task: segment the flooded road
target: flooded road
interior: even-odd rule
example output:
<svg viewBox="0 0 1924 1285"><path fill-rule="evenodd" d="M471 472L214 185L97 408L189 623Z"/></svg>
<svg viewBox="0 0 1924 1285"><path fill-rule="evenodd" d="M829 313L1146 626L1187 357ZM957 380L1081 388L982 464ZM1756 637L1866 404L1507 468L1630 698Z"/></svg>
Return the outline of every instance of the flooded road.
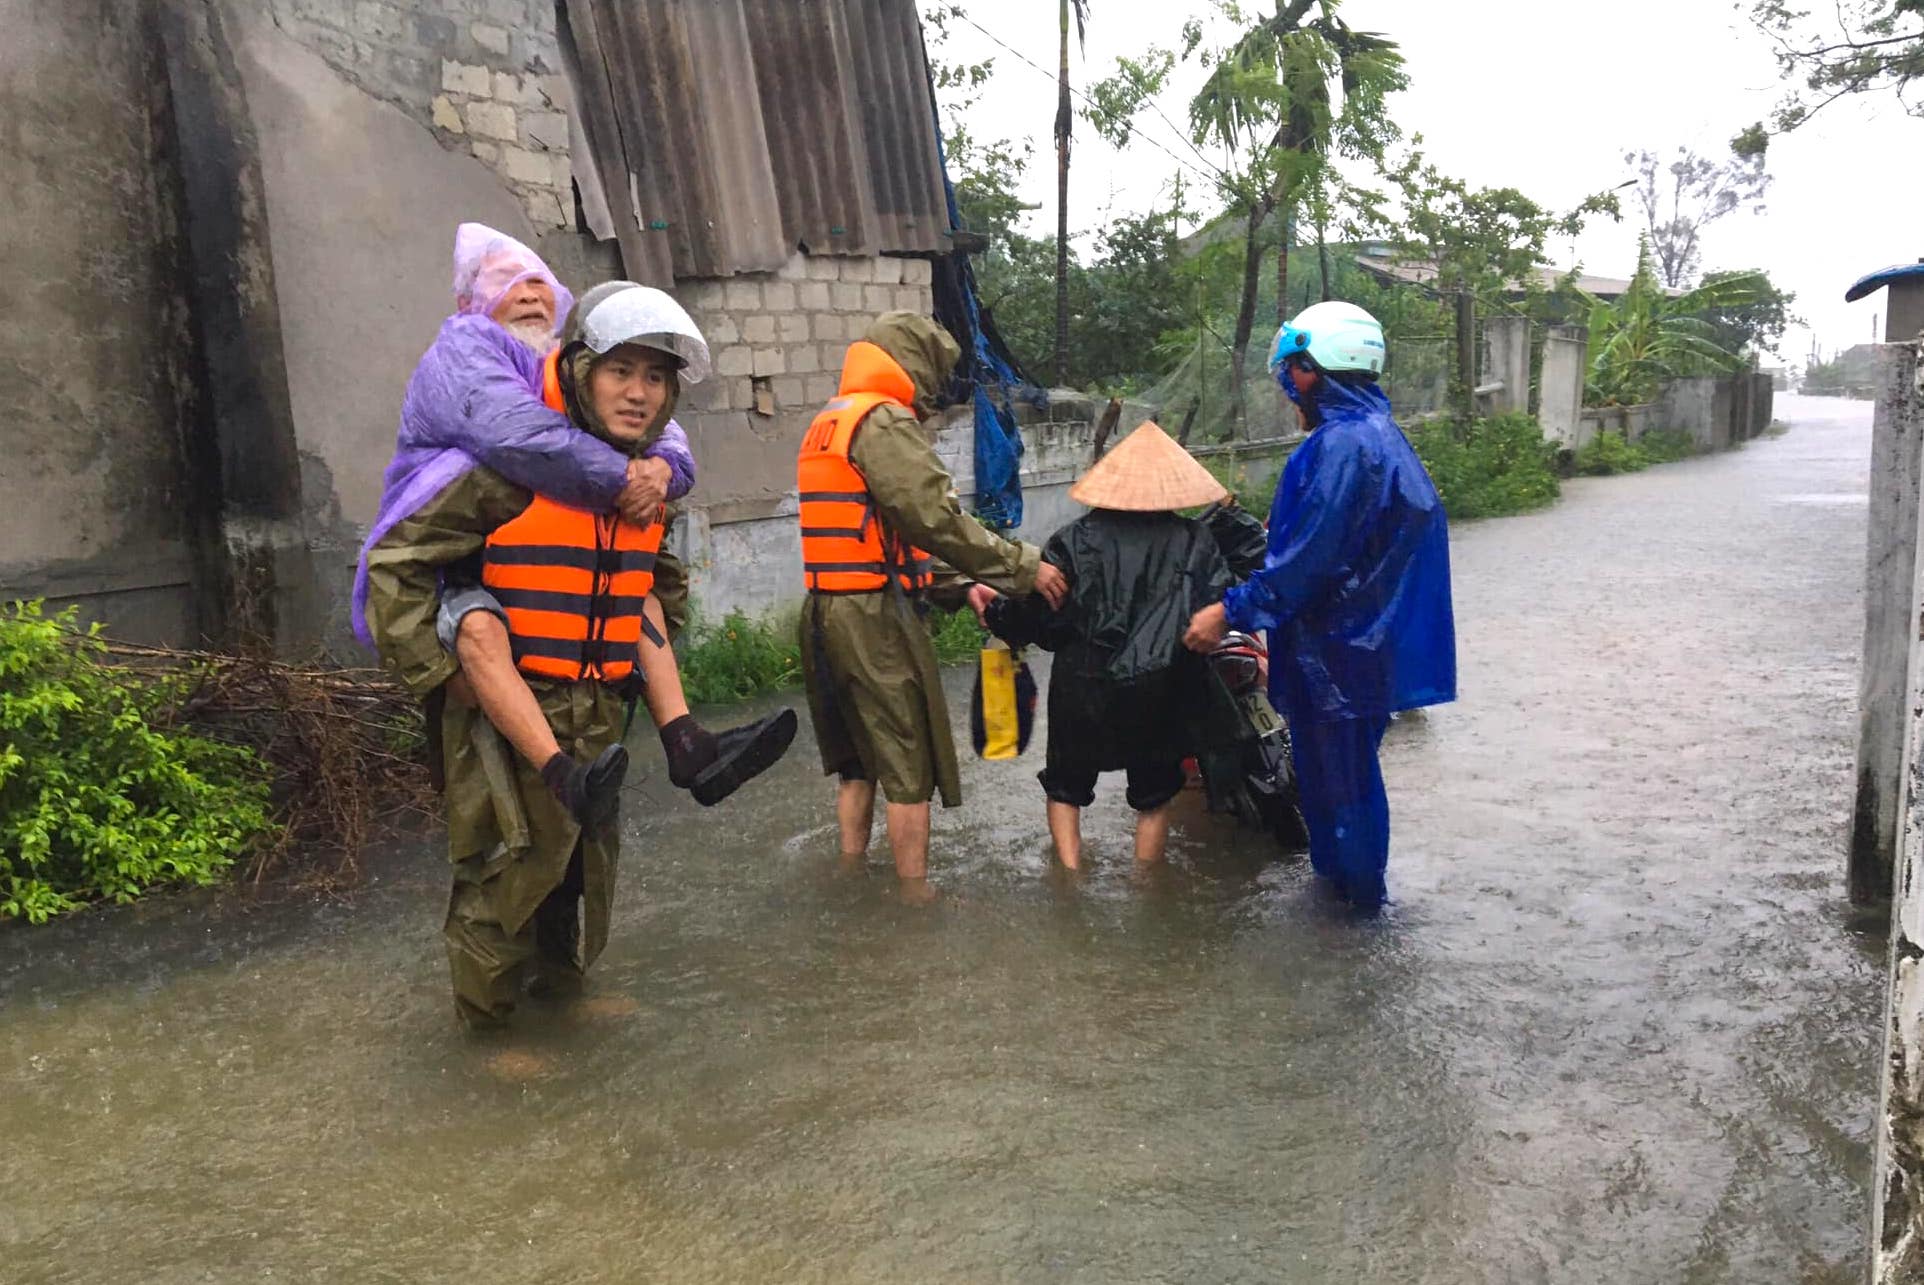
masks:
<svg viewBox="0 0 1924 1285"><path fill-rule="evenodd" d="M1395 822L1389 914L1351 923L1317 896L1306 869L1182 801L1167 871L1133 873L1119 779L1085 820L1096 871L1078 884L1050 877L1036 746L1019 764L968 764L965 808L937 816L932 867L945 899L929 910L898 905L888 871L837 872L832 802L805 734L781 769L712 813L651 782L631 792L616 930L592 990L638 1004L624 1017L526 1009L517 1037L553 1069L526 1086L499 1081L453 1023L438 935L446 884L438 847L392 855L372 888L346 903L268 905L186 895L0 937L0 1277L8 1281L1410 1281L1414 1282L1855 1281L1866 1224L1883 954L1842 902L1866 515L1867 404L1782 398L1789 435L1628 477L1573 482L1553 511L1455 532L1462 701L1395 725L1384 748Z"/></svg>

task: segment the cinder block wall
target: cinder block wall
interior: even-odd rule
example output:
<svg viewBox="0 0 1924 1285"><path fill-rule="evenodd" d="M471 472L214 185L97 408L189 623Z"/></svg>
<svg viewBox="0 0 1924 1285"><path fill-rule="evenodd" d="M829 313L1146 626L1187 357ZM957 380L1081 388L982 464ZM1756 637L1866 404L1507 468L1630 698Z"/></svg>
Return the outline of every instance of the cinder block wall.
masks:
<svg viewBox="0 0 1924 1285"><path fill-rule="evenodd" d="M793 491L795 454L803 432L821 406L835 394L845 352L879 314L898 308L927 314L933 309L929 262L920 259L809 257L796 254L776 273L743 275L723 280L683 280L673 291L701 327L715 358L712 377L686 390L676 419L689 431L702 469L697 502L718 526L775 514Z"/></svg>

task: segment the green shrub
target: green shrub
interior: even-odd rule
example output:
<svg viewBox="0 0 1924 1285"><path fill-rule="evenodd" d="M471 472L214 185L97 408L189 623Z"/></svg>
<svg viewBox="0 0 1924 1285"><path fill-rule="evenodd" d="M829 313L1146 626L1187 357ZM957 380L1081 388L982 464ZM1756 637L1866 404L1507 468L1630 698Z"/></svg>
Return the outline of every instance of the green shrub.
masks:
<svg viewBox="0 0 1924 1285"><path fill-rule="evenodd" d="M1601 476L1640 471L1648 467L1652 462L1639 445L1628 441L1622 434L1602 430L1574 454L1573 467L1577 473L1589 476Z"/></svg>
<svg viewBox="0 0 1924 1285"><path fill-rule="evenodd" d="M1407 434L1434 482L1449 517L1457 520L1511 515L1543 507L1558 498L1560 486L1554 466L1554 447L1544 440L1539 424L1527 414L1509 414L1474 421L1466 427L1442 417L1421 421Z"/></svg>
<svg viewBox="0 0 1924 1285"><path fill-rule="evenodd" d="M731 703L746 700L762 692L793 686L801 681L801 658L795 618L791 616L751 620L739 612L730 612L719 624L710 626L698 621L676 643L675 651L687 699L693 704Z"/></svg>
<svg viewBox="0 0 1924 1285"><path fill-rule="evenodd" d="M943 665L951 665L975 662L981 649L984 633L973 612L965 609L953 612L938 610L931 611L929 622L933 634L938 662Z"/></svg>
<svg viewBox="0 0 1924 1285"><path fill-rule="evenodd" d="M49 620L38 603L14 603L0 613L0 918L22 917L36 924L92 901L129 902L156 885L216 883L235 858L269 830L267 767L252 751L165 728L164 715L183 690L186 677L130 673L103 662L105 647L92 632L76 633L72 608Z"/></svg>
<svg viewBox="0 0 1924 1285"><path fill-rule="evenodd" d="M715 626L696 621L677 642L675 649L685 692L691 704L720 704L740 702L766 692L794 687L803 681L797 621L792 613L754 620L734 611ZM935 610L928 617L939 663L946 665L975 661L982 634L972 612Z"/></svg>
<svg viewBox="0 0 1924 1285"><path fill-rule="evenodd" d="M1700 453L1698 445L1688 433L1678 430L1651 430L1643 434L1635 445L1650 463L1658 464L1675 462Z"/></svg>

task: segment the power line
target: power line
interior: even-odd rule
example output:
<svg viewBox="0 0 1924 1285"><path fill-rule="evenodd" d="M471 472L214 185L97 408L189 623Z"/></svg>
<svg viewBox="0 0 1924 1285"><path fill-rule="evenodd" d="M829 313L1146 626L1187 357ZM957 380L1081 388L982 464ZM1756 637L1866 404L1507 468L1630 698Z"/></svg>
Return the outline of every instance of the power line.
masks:
<svg viewBox="0 0 1924 1285"><path fill-rule="evenodd" d="M1138 136L1165 154L1180 168L1201 179L1214 180L1233 185L1234 178L1212 164L1185 137L1184 142L1211 172L1206 174L1199 171L1147 132L1138 131ZM1046 69L978 23L965 13L956 15L1001 48L1054 83L1057 79L1057 74ZM1069 91L1091 109L1100 110L1099 105L1072 85ZM1151 101L1151 109L1180 137L1180 133L1156 105Z"/></svg>

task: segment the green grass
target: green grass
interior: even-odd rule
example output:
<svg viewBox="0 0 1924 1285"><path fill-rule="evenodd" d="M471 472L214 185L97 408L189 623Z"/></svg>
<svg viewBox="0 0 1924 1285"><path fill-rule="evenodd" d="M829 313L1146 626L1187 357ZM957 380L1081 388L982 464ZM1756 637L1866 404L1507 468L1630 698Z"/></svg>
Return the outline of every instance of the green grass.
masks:
<svg viewBox="0 0 1924 1285"><path fill-rule="evenodd" d="M740 702L764 692L795 686L801 681L801 663L796 618L793 613L753 620L736 611L712 625L696 619L676 643L675 652L685 692L692 705Z"/></svg>
<svg viewBox="0 0 1924 1285"><path fill-rule="evenodd" d="M739 703L765 693L799 686L802 676L797 617L792 611L754 620L736 611L713 625L697 619L675 644L677 660L687 698L694 705ZM939 664L950 665L974 661L983 637L972 612L934 610L928 618Z"/></svg>
<svg viewBox="0 0 1924 1285"><path fill-rule="evenodd" d="M1648 467L1651 461L1637 445L1630 442L1621 434L1609 431L1602 431L1575 452L1572 461L1573 472L1587 476L1604 476L1640 471Z"/></svg>

